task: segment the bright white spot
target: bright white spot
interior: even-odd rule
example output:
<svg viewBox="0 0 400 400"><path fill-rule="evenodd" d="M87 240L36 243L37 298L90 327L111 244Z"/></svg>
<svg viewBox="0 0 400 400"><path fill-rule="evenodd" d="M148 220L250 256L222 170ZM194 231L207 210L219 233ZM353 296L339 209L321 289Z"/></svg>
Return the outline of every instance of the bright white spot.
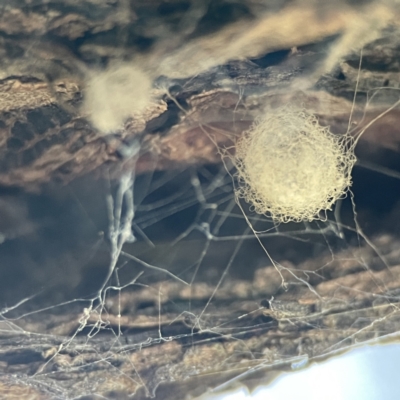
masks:
<svg viewBox="0 0 400 400"><path fill-rule="evenodd" d="M231 392L222 394L205 396L202 400L319 400L395 400L400 399L400 385L398 385L398 372L400 368L400 345L386 345L382 346L366 347L354 350L340 357L318 364L314 364L310 367L300 371L283 374L270 385L258 388L251 395L244 387Z"/></svg>

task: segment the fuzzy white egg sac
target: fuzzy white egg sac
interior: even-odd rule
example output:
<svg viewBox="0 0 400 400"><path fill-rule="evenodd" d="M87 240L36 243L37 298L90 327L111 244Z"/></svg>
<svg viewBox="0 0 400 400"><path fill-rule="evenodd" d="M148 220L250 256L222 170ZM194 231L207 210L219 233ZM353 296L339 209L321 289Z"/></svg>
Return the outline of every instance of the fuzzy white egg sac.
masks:
<svg viewBox="0 0 400 400"><path fill-rule="evenodd" d="M335 202L345 195L351 184L351 171L356 160L350 136L338 136L331 133L327 127L322 127L315 116L304 110L291 108L286 106L274 110L256 121L237 143L234 163L237 169L238 187L235 195L243 198L252 205L255 212L268 215L278 222L299 221L321 219L320 212L330 210Z"/></svg>
<svg viewBox="0 0 400 400"><path fill-rule="evenodd" d="M94 127L104 134L112 133L122 128L125 121L136 114L141 112L148 106L151 101L151 96L152 80L145 72L135 66L128 64L124 64L111 67L104 71L92 73L88 80L84 100L84 110L88 117Z"/></svg>

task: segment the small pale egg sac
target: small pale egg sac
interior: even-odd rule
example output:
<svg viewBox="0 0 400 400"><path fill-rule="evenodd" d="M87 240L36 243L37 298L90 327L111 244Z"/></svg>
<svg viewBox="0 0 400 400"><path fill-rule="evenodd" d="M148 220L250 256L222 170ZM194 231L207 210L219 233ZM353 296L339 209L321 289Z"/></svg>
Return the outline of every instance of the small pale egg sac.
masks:
<svg viewBox="0 0 400 400"><path fill-rule="evenodd" d="M124 122L130 117L143 111L149 104L151 100L151 92L152 82L146 73L134 66L127 64L123 64L115 67L111 67L104 71L93 73L88 79L84 102L84 110L88 115L88 117L94 127L104 134L112 133L122 128Z"/></svg>
<svg viewBox="0 0 400 400"><path fill-rule="evenodd" d="M236 154L234 162L237 169L238 187L236 191L237 197L245 199L257 213L267 215L280 222L301 221L319 219L319 213L330 209L338 199L344 197L351 185L351 171L356 160L351 137L333 135L327 127L322 127L315 116L306 111L287 107L281 107L257 120L236 144Z"/></svg>

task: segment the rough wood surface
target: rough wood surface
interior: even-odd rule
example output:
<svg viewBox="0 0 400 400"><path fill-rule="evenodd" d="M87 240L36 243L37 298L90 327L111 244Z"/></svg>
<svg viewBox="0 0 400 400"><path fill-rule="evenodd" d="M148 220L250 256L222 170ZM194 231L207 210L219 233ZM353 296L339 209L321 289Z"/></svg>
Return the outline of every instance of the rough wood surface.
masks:
<svg viewBox="0 0 400 400"><path fill-rule="evenodd" d="M140 137L146 151L138 165L139 172L154 168L154 158L158 169L171 168L184 164L194 164L218 161L218 155L204 130L217 129L223 132L216 139L220 146L227 145L227 134L239 134L264 110L277 94L299 97L298 92L303 90L302 101L305 106L316 110L324 122L344 134L358 75L358 62L362 41L354 42L358 47L353 50L352 36L364 34L365 46L357 107L359 114L365 112L365 93L379 87L396 87L399 73L398 58L398 27L391 22L396 21L397 9L393 6L368 6L352 8L343 3L339 6L276 3L272 8L257 2L219 3L213 6L187 2L148 2L144 5L133 1L93 2L9 2L2 6L1 16L0 115L1 141L0 183L35 189L42 183L55 180L70 181L91 171L113 168L118 171L122 155L131 144L134 136ZM154 103L142 116L127 122L124 130L106 138L90 126L85 120L81 106L87 72L122 57L130 59L151 71L152 76L164 75L162 80L155 80ZM383 124L388 124L391 131L382 141L378 124L371 128L366 137L397 150L398 130L388 118ZM387 89L367 111L366 121L388 108L398 93ZM378 21L366 19L366 13L371 14L373 8ZM307 29L296 25L303 19L309 20ZM169 88L182 109L164 91ZM332 68L329 56L339 51Z"/></svg>
<svg viewBox="0 0 400 400"><path fill-rule="evenodd" d="M230 379L248 384L265 382L269 375L290 368L298 363L331 356L360 343L397 334L399 325L398 296L400 269L398 265L385 266L368 245L362 248L346 250L333 261L319 258L297 265L296 276L302 276L302 271L312 277L308 282L313 291L305 287L284 292L272 299L264 299L265 294L276 291L282 284L273 267L257 269L253 281L227 279L216 293L212 306L204 308L215 286L207 284L193 284L191 288L175 282L162 282L162 295L152 288L144 289L121 295L122 316L118 318L118 302L108 304L108 314L100 322L96 315L84 314L78 304L61 312L57 311L15 319L9 318L1 324L1 392L3 397L25 393L33 398L74 398L78 395L92 398L101 395L111 398L126 398L135 393L134 398L154 397L161 399L173 399L199 395L205 390L229 384ZM398 259L398 239L383 235L375 244L383 251L386 261L396 263ZM324 279L311 273L325 263ZM178 305L190 300L193 304L191 311L183 311ZM289 284L296 281L288 270L284 273ZM359 263L359 258L369 265L368 271ZM86 327L77 334L77 329L84 320ZM91 329L93 338L87 336Z"/></svg>
<svg viewBox="0 0 400 400"><path fill-rule="evenodd" d="M400 53L397 5L391 2L366 2L356 6L341 2L268 2L253 0L232 2L182 1L90 0L29 1L7 0L0 7L0 183L5 187L19 187L28 192L40 192L43 184L65 184L86 176L117 178L135 165L136 174L218 163L222 160L216 147L228 148L260 113L287 102L305 105L336 133L346 133L356 86L357 90L351 128L362 129L399 100ZM32 314L33 301L0 310L0 394L1 398L56 399L134 398L183 399L201 395L208 390L239 381L252 386L304 361L327 357L360 343L398 334L400 275L396 207L371 241L351 242L346 250L308 256L294 265L284 251L280 259L283 277L291 290L282 290L282 278L272 266L251 267L246 277L229 275L215 291L215 275L221 268L218 256L233 249L220 246L212 262L209 275L189 286L173 280L158 280L107 300L106 309L93 305L102 315L85 310L79 301L67 302L63 307ZM154 79L154 102L143 114L127 120L121 131L105 136L92 127L82 107L88 73L119 60L129 60L147 69ZM394 108L368 128L358 149L361 165L386 171L388 155L397 155L400 148L399 110ZM32 223L23 223L20 229L1 227L12 237L34 229ZM24 205L14 202L11 226L25 215ZM32 278L26 263L19 288L23 293ZM134 164L128 155L140 147L140 157ZM16 291L5 282L2 293ZM77 265L75 272L77 281L82 272ZM363 46L361 71L358 64Z"/></svg>

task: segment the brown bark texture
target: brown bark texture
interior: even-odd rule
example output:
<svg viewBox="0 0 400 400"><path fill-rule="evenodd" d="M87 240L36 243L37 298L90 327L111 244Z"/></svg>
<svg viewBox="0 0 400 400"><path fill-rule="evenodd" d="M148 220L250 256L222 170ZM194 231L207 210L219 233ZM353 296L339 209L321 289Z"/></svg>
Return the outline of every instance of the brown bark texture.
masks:
<svg viewBox="0 0 400 400"><path fill-rule="evenodd" d="M399 8L395 1L347 1L176 0L4 0L0 6L0 259L0 398L47 399L190 399L240 383L252 388L269 381L281 372L333 356L361 344L396 340L399 329L400 252L398 221L400 128L399 119L400 35ZM358 158L353 177L354 191L327 221L277 226L253 215L245 203L240 210L234 198L228 160L237 139L259 116L287 103L306 108L335 134L362 134L356 150ZM142 68L152 80L151 103L139 113L132 113L117 131L105 134L96 129L84 104L88 81L93 74L122 63ZM114 266L110 219L116 219L121 178L135 175L134 243L127 241ZM129 210L126 192L122 192L121 221ZM257 233L250 230L241 211L257 225Z"/></svg>

